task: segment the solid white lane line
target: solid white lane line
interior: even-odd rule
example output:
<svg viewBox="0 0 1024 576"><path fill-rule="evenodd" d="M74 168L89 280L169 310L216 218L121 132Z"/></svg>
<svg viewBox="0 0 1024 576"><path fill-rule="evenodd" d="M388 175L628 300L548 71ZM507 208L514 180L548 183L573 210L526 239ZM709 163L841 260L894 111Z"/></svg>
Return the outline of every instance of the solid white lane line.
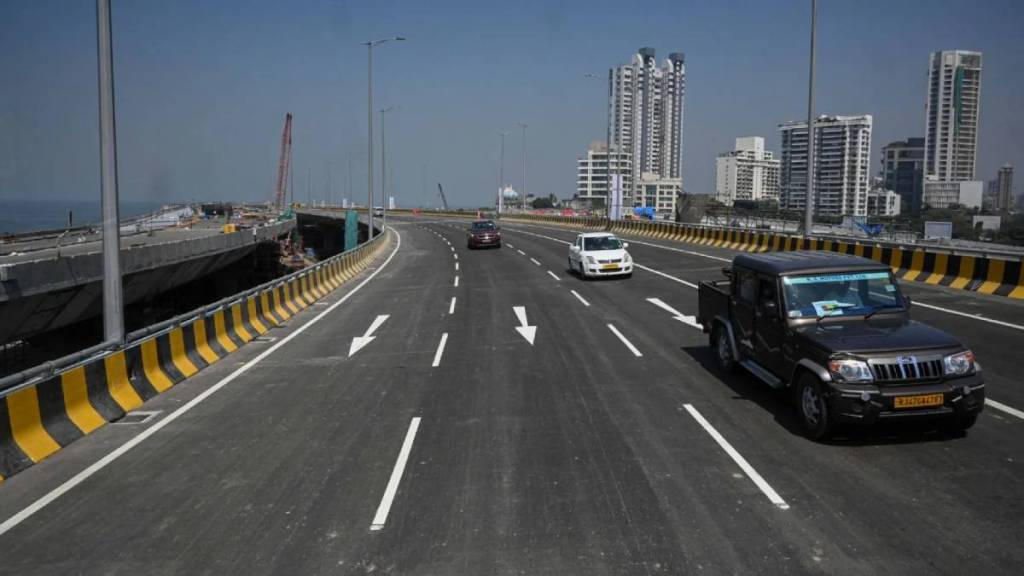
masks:
<svg viewBox="0 0 1024 576"><path fill-rule="evenodd" d="M698 288L697 284L676 277L643 265L639 264L634 261L634 266L641 269L655 274L687 286L694 289Z"/></svg>
<svg viewBox="0 0 1024 576"><path fill-rule="evenodd" d="M458 287L459 285L459 277L457 274L454 279L454 287Z"/></svg>
<svg viewBox="0 0 1024 576"><path fill-rule="evenodd" d="M561 281L560 277L559 277L554 273L552 271L548 270L547 273L556 280L559 281Z"/></svg>
<svg viewBox="0 0 1024 576"><path fill-rule="evenodd" d="M525 256L525 253L521 250L517 250L517 252L521 255Z"/></svg>
<svg viewBox="0 0 1024 576"><path fill-rule="evenodd" d="M401 236L396 229L390 228L396 234L397 244L394 250L383 263L366 278L336 302L252 359L182 406L71 478L0 524L0 535L4 534L107 466L166 426L173 422L286 344L326 316L354 295L390 263L401 247Z"/></svg>
<svg viewBox="0 0 1024 576"><path fill-rule="evenodd" d="M447 332L443 333L441 338L433 360L432 367L438 367L440 363L446 344L448 336Z"/></svg>
<svg viewBox="0 0 1024 576"><path fill-rule="evenodd" d="M767 497L775 505L779 508L785 510L789 509L789 505L764 479L700 413L697 409L690 404L683 405L690 414L720 446Z"/></svg>
<svg viewBox="0 0 1024 576"><path fill-rule="evenodd" d="M914 300L912 306L919 306L963 317L971 318L977 320L1018 330L1024 330L1024 326L1018 325L978 315L967 313L938 306Z"/></svg>
<svg viewBox="0 0 1024 576"><path fill-rule="evenodd" d="M571 293L584 305L588 307L590 306L589 302L588 302L578 293L574 290L570 289Z"/></svg>
<svg viewBox="0 0 1024 576"><path fill-rule="evenodd" d="M985 399L985 404L1011 415L1024 420L1024 412L988 398Z"/></svg>
<svg viewBox="0 0 1024 576"><path fill-rule="evenodd" d="M455 309L456 302L456 298L457 297L453 296L450 301L449 314L453 314Z"/></svg>
<svg viewBox="0 0 1024 576"><path fill-rule="evenodd" d="M530 258L531 262L533 262L535 265L540 266L541 264L540 262L533 258Z"/></svg>
<svg viewBox="0 0 1024 576"><path fill-rule="evenodd" d="M618 330L615 326L609 323L607 326L623 343L636 357L642 357L642 353Z"/></svg>
<svg viewBox="0 0 1024 576"><path fill-rule="evenodd" d="M370 530L381 530L386 522L392 504L406 466L421 419L419 416L412 419L387 486L370 528Z"/></svg>
<svg viewBox="0 0 1024 576"><path fill-rule="evenodd" d="M718 261L731 262L732 258L725 258L700 252L682 249L674 248L662 245L650 243L638 240L630 239L624 239L630 242L675 252L688 254L702 257Z"/></svg>

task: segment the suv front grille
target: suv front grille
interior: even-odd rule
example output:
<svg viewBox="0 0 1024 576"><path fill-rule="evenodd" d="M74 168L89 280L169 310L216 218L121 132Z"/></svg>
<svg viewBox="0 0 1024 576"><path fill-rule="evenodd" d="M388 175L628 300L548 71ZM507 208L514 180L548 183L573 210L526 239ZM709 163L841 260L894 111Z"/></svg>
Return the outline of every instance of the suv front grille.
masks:
<svg viewBox="0 0 1024 576"><path fill-rule="evenodd" d="M603 264L616 263L620 263L622 259L607 259L605 260L598 260L599 263Z"/></svg>
<svg viewBox="0 0 1024 576"><path fill-rule="evenodd" d="M875 380L881 382L895 382L929 380L939 379L943 375L942 359L930 359L929 360L906 362L876 362L870 364Z"/></svg>

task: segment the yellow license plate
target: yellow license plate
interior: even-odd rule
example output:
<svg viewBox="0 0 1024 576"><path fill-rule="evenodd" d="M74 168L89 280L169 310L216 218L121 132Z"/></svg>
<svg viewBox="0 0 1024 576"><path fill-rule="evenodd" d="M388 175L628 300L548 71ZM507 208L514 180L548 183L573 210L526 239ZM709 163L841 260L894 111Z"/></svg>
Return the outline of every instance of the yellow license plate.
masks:
<svg viewBox="0 0 1024 576"><path fill-rule="evenodd" d="M911 408L931 406L938 406L944 404L944 397L942 393L938 394L896 397L894 400L894 408Z"/></svg>
<svg viewBox="0 0 1024 576"><path fill-rule="evenodd" d="M602 264L602 269L618 269L620 265L616 264L604 264L603 266Z"/></svg>

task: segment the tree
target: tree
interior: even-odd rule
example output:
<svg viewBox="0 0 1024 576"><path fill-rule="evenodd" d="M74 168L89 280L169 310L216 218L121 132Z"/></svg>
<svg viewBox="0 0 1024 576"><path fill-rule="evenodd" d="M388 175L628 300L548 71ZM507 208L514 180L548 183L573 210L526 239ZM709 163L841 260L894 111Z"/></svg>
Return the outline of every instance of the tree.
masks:
<svg viewBox="0 0 1024 576"><path fill-rule="evenodd" d="M532 207L535 209L548 209L554 206L549 198L535 198L532 203Z"/></svg>

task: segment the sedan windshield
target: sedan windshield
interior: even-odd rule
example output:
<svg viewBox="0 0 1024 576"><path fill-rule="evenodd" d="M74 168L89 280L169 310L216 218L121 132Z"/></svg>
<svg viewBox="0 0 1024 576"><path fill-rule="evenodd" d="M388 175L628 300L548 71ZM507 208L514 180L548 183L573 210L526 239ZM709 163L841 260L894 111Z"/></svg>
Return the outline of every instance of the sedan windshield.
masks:
<svg viewBox="0 0 1024 576"><path fill-rule="evenodd" d="M784 276L783 283L787 315L791 318L864 315L888 308L903 309L902 300L890 273L886 271L847 273L801 276Z"/></svg>
<svg viewBox="0 0 1024 576"><path fill-rule="evenodd" d="M494 230L496 227L493 222L474 222L472 225L472 229L475 231L481 231Z"/></svg>
<svg viewBox="0 0 1024 576"><path fill-rule="evenodd" d="M590 237L584 238L584 251L615 250L622 248L621 242L617 238L610 236L604 236L600 237Z"/></svg>

